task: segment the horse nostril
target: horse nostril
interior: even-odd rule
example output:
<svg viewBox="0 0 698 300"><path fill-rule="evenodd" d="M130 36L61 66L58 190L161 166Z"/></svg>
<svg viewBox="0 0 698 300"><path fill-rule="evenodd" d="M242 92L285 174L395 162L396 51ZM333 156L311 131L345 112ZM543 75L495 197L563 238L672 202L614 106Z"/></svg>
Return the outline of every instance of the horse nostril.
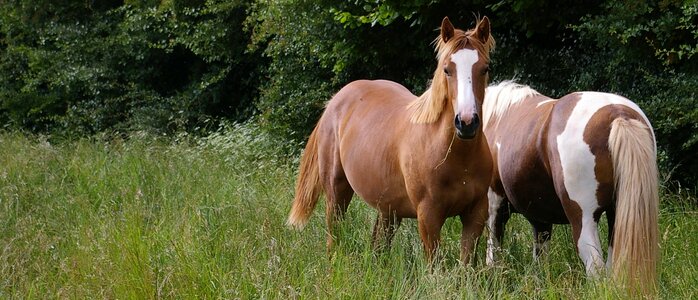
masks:
<svg viewBox="0 0 698 300"><path fill-rule="evenodd" d="M476 113L477 114L473 114L473 117L470 126L472 126L476 128L478 127L480 122L478 114Z"/></svg>
<svg viewBox="0 0 698 300"><path fill-rule="evenodd" d="M463 128L463 124L461 119L459 115L458 114L455 116L454 123L455 121L455 126L458 130L462 130Z"/></svg>
<svg viewBox="0 0 698 300"><path fill-rule="evenodd" d="M456 115L454 119L455 126L456 128L456 132L459 138L466 140L472 139L476 136L480 121L479 116L475 113L470 116L468 122L464 122L461 118L460 115Z"/></svg>

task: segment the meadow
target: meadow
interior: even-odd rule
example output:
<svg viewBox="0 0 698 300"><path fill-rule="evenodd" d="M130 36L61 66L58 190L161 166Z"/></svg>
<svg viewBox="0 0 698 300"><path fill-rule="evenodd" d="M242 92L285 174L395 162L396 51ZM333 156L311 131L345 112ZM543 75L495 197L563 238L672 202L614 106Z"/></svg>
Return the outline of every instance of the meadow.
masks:
<svg viewBox="0 0 698 300"><path fill-rule="evenodd" d="M337 247L329 254L325 248L324 208L322 200L304 231L293 231L284 225L292 200L298 157L283 154L281 142L250 126L230 125L207 137L135 135L129 137L99 136L72 141L54 141L52 137L0 132L0 299L94 298L139 299L181 298L268 299L509 299L592 299L620 297L618 292L608 280L588 280L572 245L569 226L555 226L548 256L538 263L531 259L531 229L521 215L514 215L507 229L502 263L494 267L484 266L484 240L480 241L475 265L464 267L458 262L460 222L450 218L443 229L442 260L433 268L427 267L414 220L404 221L389 251L375 255L370 246L370 233L376 212L356 197L338 231ZM695 191L661 187L659 297L666 299L698 299L698 211Z"/></svg>

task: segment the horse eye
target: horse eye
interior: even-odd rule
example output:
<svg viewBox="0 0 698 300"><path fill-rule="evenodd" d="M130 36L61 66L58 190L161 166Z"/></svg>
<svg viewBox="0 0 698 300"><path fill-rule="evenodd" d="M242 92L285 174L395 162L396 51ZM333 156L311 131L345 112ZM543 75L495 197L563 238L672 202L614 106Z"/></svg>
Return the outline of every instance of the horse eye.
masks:
<svg viewBox="0 0 698 300"><path fill-rule="evenodd" d="M445 75L450 77L451 75L450 71L446 68L444 68Z"/></svg>
<svg viewBox="0 0 698 300"><path fill-rule="evenodd" d="M483 69L482 74L484 75L490 72L491 70L490 66L488 65Z"/></svg>

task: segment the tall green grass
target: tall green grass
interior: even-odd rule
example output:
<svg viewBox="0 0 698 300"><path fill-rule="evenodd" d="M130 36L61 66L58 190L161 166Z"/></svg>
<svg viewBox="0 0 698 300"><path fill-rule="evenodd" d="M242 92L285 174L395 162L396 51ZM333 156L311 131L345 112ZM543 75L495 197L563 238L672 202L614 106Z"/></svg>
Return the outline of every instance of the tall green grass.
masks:
<svg viewBox="0 0 698 300"><path fill-rule="evenodd" d="M7 133L0 134L0 298L42 299L49 298L186 298L283 298L347 298L370 299L399 298L472 298L590 299L619 297L612 285L603 280L588 280L573 247L569 226L555 226L549 255L539 263L531 259L531 230L523 218L514 215L508 226L503 262L495 267L484 267L484 243L480 243L475 266L464 267L457 263L460 223L452 218L443 229L443 260L434 268L427 267L414 220L404 221L389 252L375 254L370 248L370 232L376 213L356 197L338 231L338 243L332 253L326 253L323 208L321 203L304 231L297 232L283 226L293 194L297 157L287 157L280 151L283 141L273 139L248 126L234 125L205 138L134 136L128 139L96 138L53 144L46 137ZM660 219L662 260L660 268L660 294L661 298L686 299L698 297L698 214L693 193L663 194Z"/></svg>

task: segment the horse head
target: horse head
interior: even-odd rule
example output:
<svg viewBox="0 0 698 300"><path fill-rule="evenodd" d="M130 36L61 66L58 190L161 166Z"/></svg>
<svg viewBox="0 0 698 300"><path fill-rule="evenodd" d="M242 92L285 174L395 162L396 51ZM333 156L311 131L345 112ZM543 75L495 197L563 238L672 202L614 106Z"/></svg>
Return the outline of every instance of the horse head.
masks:
<svg viewBox="0 0 698 300"><path fill-rule="evenodd" d="M483 101L486 87L488 83L489 63L489 53L494 45L494 40L490 34L490 23L487 16L478 21L476 27L466 32L455 28L446 16L442 22L439 36L436 41L439 63L432 82L433 93L441 93L449 101L454 113L454 123L457 136L462 139L473 139L480 130Z"/></svg>

